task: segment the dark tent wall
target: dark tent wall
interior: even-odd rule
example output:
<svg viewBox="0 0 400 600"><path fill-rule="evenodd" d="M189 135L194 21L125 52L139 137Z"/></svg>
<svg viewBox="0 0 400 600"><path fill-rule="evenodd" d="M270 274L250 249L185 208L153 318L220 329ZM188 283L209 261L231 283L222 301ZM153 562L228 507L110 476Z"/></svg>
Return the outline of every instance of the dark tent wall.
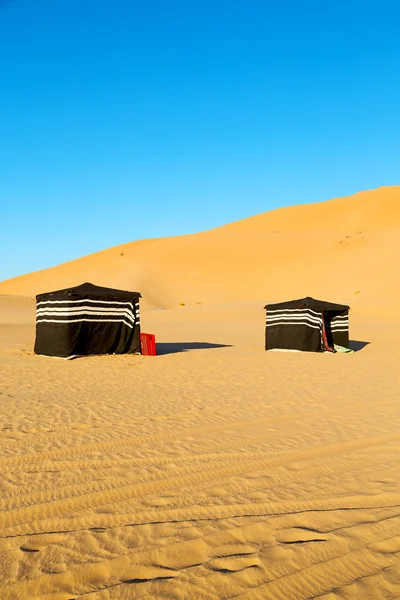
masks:
<svg viewBox="0 0 400 600"><path fill-rule="evenodd" d="M89 283L85 283L77 287L41 294L36 297L36 337L34 350L36 354L69 358L84 355L107 354L141 353L140 332L139 293L100 287Z"/></svg>
<svg viewBox="0 0 400 600"><path fill-rule="evenodd" d="M334 351L334 345L348 347L349 341L348 306L318 300L309 297L282 303L266 305L266 321L265 344L266 350L273 349L288 349L313 352Z"/></svg>

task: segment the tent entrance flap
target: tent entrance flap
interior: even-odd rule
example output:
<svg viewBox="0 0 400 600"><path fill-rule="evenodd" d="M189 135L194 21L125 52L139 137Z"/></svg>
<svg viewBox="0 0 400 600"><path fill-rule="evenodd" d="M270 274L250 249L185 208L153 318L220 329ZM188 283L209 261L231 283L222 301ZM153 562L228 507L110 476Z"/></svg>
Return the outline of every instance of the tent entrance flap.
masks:
<svg viewBox="0 0 400 600"><path fill-rule="evenodd" d="M348 311L334 311L331 310L324 312L324 320L326 331L327 341L330 348L334 349L335 345L341 346L347 348L349 347L349 324Z"/></svg>
<svg viewBox="0 0 400 600"><path fill-rule="evenodd" d="M326 314L322 313L321 326L321 339L322 349L331 352L335 352L334 348L333 347L333 342L331 338L333 336L329 335L329 340L328 337L325 321L325 315Z"/></svg>
<svg viewBox="0 0 400 600"><path fill-rule="evenodd" d="M298 300L266 305L265 349L289 349L313 352L334 351L334 344L346 347L348 346L348 306L317 300L307 297Z"/></svg>

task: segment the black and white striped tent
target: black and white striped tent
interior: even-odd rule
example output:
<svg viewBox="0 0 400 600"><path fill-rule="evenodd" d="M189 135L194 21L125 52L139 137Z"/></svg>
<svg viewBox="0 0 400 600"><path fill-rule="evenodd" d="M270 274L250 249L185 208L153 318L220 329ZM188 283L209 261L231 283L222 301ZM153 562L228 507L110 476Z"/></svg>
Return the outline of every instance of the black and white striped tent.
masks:
<svg viewBox="0 0 400 600"><path fill-rule="evenodd" d="M269 304L265 306L266 312L266 327L265 346L266 350L279 349L320 352L327 351L335 352L335 346L348 348L349 344L349 306L317 300L310 297L276 304Z"/></svg>
<svg viewBox="0 0 400 600"><path fill-rule="evenodd" d="M85 283L77 287L36 295L36 337L34 350L36 354L69 358L85 355L135 353L141 353L140 336L139 293L99 287L90 283Z"/></svg>

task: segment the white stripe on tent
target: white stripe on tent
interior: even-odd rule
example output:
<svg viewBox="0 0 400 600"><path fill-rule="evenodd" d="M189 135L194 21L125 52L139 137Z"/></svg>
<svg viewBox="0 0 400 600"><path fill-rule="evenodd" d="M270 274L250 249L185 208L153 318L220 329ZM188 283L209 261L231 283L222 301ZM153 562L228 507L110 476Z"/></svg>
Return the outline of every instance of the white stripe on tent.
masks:
<svg viewBox="0 0 400 600"><path fill-rule="evenodd" d="M302 321L306 321L318 324L321 324L322 320L323 319L317 319L314 317L307 315L283 315L281 316L267 317L266 323L267 322L278 322L278 321L283 323L288 320L297 321L301 322Z"/></svg>
<svg viewBox="0 0 400 600"><path fill-rule="evenodd" d="M41 323L45 322L52 323L68 323L70 324L78 322L91 322L89 323L97 322L102 323L106 322L117 323L122 323L129 327L129 328L133 329L134 326L122 319L114 319L116 320L108 319L88 319L82 318L84 319L62 320L40 319L37 323Z"/></svg>
<svg viewBox="0 0 400 600"><path fill-rule="evenodd" d="M276 326L296 325L300 326L307 325L313 326L316 328L320 328L321 323L318 324L314 321L309 321L305 319L299 320L288 318L284 320L268 320L266 324L267 327ZM348 332L348 326L344 325L337 325L332 327L328 323L327 330L333 332Z"/></svg>
<svg viewBox="0 0 400 600"><path fill-rule="evenodd" d="M300 313L305 313L309 312L314 314L315 315L320 317L321 316L321 312L317 312L311 309L307 308L301 309L297 308L295 309L280 309L270 310L268 309L266 310L267 314L272 314L276 313L279 314L284 314L293 312Z"/></svg>
<svg viewBox="0 0 400 600"><path fill-rule="evenodd" d="M84 309L95 311L117 311L128 312L133 315L133 307L121 306L123 307L115 306L105 306L107 307L99 306L89 306L81 305L79 306L46 307L38 308L36 312L46 312L73 311L86 310Z"/></svg>
<svg viewBox="0 0 400 600"><path fill-rule="evenodd" d="M114 313L127 314L132 316L134 315L134 311L128 308L110 307L102 307L80 306L75 307L57 307L41 308L36 311L36 315L43 314L75 314L81 311L88 311L95 314L101 314Z"/></svg>
<svg viewBox="0 0 400 600"><path fill-rule="evenodd" d="M270 315L266 317L266 322L281 321L288 320L307 320L314 323L321 323L323 319L317 319L316 317L309 315L304 315L306 314L302 315L283 315L275 316L271 317Z"/></svg>
<svg viewBox="0 0 400 600"><path fill-rule="evenodd" d="M299 318L308 318L321 321L322 317L321 315L314 316L316 315L304 312L297 312L295 313L284 313L276 314L270 315L272 314L267 313L267 318L275 319L278 318L283 318L285 317L290 318L294 317Z"/></svg>
<svg viewBox="0 0 400 600"><path fill-rule="evenodd" d="M112 322L129 321L131 327L138 326L141 324L139 318L134 321L122 315L118 315L118 318L102 318L101 315L93 315L83 313L70 318L60 318L58 314L56 319L54 315L45 315L41 316L36 319L36 324L39 324L43 322L54 322L67 323L72 324L81 320L80 317L87 316L87 321L100 322ZM107 317L112 317L112 315L107 315Z"/></svg>
<svg viewBox="0 0 400 600"><path fill-rule="evenodd" d="M48 304L63 304L67 303L71 304L76 304L84 302L88 302L96 304L109 304L128 305L133 307L132 302L128 301L125 302L119 301L93 300L91 299L84 299L80 300L67 300L45 301L37 302L37 306Z"/></svg>
<svg viewBox="0 0 400 600"><path fill-rule="evenodd" d="M43 316L60 317L64 317L68 316L73 317L85 315L91 315L99 317L118 316L125 318L135 324L135 319L131 313L123 310L118 311L110 309L108 309L106 313L99 310L87 309L80 309L76 311L68 311L63 310L56 312L52 310L42 310L36 314L37 320L40 320Z"/></svg>
<svg viewBox="0 0 400 600"><path fill-rule="evenodd" d="M275 323L279 322L280 323L285 324L285 322L290 321L299 323L303 322L307 322L318 325L321 325L322 321L323 320L318 320L310 317L304 316L300 317L296 316L290 317L292 316L282 316L280 317L270 318L266 320L266 323Z"/></svg>
<svg viewBox="0 0 400 600"><path fill-rule="evenodd" d="M302 321L296 321L292 322L290 321L286 321L284 322L276 322L268 323L268 321L266 327L286 326L288 325L305 326L315 329L320 330L320 325L315 325L308 322Z"/></svg>

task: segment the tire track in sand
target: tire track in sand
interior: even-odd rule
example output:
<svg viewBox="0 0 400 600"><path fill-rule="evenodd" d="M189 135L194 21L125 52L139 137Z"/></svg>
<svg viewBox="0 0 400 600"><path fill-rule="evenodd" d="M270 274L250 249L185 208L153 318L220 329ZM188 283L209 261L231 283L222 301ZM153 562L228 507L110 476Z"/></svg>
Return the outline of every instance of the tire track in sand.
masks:
<svg viewBox="0 0 400 600"><path fill-rule="evenodd" d="M312 448L308 450L292 452L277 457L260 459L253 461L244 461L240 464L229 465L217 468L206 469L193 473L193 468L186 473L164 479L130 485L120 488L104 491L90 492L82 496L57 500L49 504L36 505L0 513L0 530L22 524L75 512L108 504L118 502L173 489L180 489L184 487L248 472L250 470L264 469L296 461L303 461L316 457L321 458L345 453L354 449L383 445L392 440L399 439L400 434L391 434L372 438L366 438L329 446Z"/></svg>

